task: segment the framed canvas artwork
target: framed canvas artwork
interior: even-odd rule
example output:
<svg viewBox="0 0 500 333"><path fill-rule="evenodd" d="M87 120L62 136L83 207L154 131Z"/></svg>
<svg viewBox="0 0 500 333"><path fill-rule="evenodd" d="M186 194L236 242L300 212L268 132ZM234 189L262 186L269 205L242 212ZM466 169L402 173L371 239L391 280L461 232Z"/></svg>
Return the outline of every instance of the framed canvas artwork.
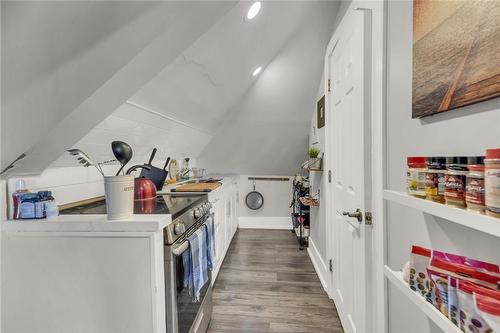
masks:
<svg viewBox="0 0 500 333"><path fill-rule="evenodd" d="M500 96L500 1L471 0L459 1L425 0L413 0L413 76L412 99L412 118L419 118L451 110L490 99Z"/></svg>

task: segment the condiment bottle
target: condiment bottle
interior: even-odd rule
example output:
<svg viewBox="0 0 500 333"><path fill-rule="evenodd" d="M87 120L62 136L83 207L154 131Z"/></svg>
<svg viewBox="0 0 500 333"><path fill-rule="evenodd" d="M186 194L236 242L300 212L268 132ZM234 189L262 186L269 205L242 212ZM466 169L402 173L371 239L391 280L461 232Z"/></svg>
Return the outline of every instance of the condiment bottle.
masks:
<svg viewBox="0 0 500 333"><path fill-rule="evenodd" d="M500 148L495 149L488 149L486 152L486 157L484 161L485 165L485 194L486 214L492 216L500 218Z"/></svg>
<svg viewBox="0 0 500 333"><path fill-rule="evenodd" d="M425 190L425 180L427 168L426 167L426 157L407 157L407 164L408 165L407 172L407 194L421 198L425 198L426 195Z"/></svg>
<svg viewBox="0 0 500 333"><path fill-rule="evenodd" d="M446 157L428 157L427 160L427 169L425 185L426 200L442 203L446 202L445 201L444 197L445 187Z"/></svg>
<svg viewBox="0 0 500 333"><path fill-rule="evenodd" d="M23 194L29 192L26 188L24 180L20 179L16 181L15 190L15 191L16 192L12 193L13 205L13 214L12 218L15 219L20 219L21 217L20 204L21 206L21 199Z"/></svg>
<svg viewBox="0 0 500 333"><path fill-rule="evenodd" d="M484 175L485 166L484 165L484 156L477 156L473 157L468 157L468 168L469 172L466 177L466 194L465 199L468 210L474 211L483 214L485 210L485 198Z"/></svg>
<svg viewBox="0 0 500 333"><path fill-rule="evenodd" d="M448 205L457 207L461 208L465 208L465 193L466 175L468 174L467 161L467 157L461 156L457 156L455 157L447 157L446 162L445 187L445 203Z"/></svg>

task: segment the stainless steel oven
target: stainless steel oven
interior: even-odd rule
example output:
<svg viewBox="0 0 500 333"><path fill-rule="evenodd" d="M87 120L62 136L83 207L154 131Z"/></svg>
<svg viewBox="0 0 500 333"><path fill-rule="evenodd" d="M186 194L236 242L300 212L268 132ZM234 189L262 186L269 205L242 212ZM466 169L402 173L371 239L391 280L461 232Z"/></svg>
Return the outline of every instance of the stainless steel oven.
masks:
<svg viewBox="0 0 500 333"><path fill-rule="evenodd" d="M208 272L209 276L208 281L201 290L199 302L193 302L193 298L189 293L188 289L183 287L184 266L183 265L182 254L189 248L187 237L199 228L210 218L210 205L208 201L204 201L174 220L172 224L165 229L165 245L164 249L165 267L167 333L204 333L208 328L212 313L212 300L211 271Z"/></svg>

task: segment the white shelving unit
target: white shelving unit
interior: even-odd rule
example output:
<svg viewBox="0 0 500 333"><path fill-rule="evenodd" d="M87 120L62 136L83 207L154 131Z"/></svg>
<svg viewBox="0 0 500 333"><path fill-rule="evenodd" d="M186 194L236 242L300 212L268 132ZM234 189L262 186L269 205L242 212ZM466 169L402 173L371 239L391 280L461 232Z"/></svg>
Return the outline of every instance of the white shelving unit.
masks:
<svg viewBox="0 0 500 333"><path fill-rule="evenodd" d="M384 268L384 274L391 283L395 286L408 298L431 320L440 328L445 332L461 333L461 330L457 327L446 317L430 303L418 294L413 291L409 287L407 283L403 278L403 273L400 271L394 271L386 265Z"/></svg>
<svg viewBox="0 0 500 333"><path fill-rule="evenodd" d="M425 213L433 215L467 227L473 229L498 237L500 237L500 219L468 211L464 209L455 208L441 204L418 198L409 195L404 192L388 190L384 190L384 199L409 207L419 210Z"/></svg>

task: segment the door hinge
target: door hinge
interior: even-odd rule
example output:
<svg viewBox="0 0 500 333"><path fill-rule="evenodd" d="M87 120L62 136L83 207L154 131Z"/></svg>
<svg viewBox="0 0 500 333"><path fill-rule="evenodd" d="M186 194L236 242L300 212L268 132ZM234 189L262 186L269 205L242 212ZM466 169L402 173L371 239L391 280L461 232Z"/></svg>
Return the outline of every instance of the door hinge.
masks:
<svg viewBox="0 0 500 333"><path fill-rule="evenodd" d="M331 90L331 79L328 79L328 84L327 82L328 88L328 92L332 91Z"/></svg>
<svg viewBox="0 0 500 333"><path fill-rule="evenodd" d="M329 259L329 271L332 272L333 272L333 259Z"/></svg>
<svg viewBox="0 0 500 333"><path fill-rule="evenodd" d="M328 182L331 183L332 178L332 174L331 170L328 170Z"/></svg>
<svg viewBox="0 0 500 333"><path fill-rule="evenodd" d="M365 224L367 225L371 225L373 224L372 217L372 213L370 212L365 212Z"/></svg>

